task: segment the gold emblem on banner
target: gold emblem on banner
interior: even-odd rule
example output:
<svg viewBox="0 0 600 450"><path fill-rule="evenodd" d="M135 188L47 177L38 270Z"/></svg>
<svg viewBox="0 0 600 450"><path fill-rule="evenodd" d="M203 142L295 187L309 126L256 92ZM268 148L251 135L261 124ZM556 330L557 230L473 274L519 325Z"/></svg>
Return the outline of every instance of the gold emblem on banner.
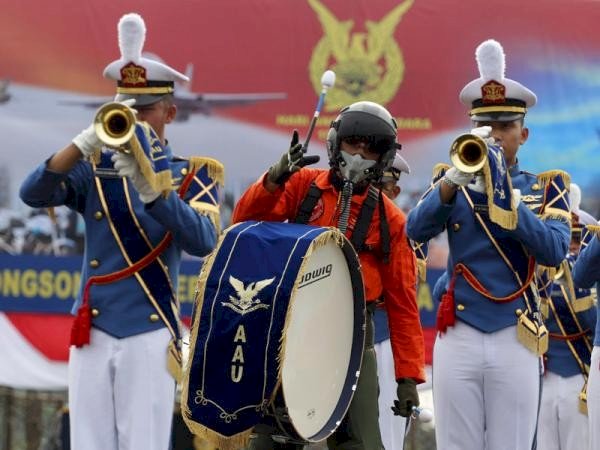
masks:
<svg viewBox="0 0 600 450"><path fill-rule="evenodd" d="M246 287L242 281L230 276L229 281L231 285L235 290L238 297L230 296L229 297L230 302L221 302L222 305L229 308L242 315L249 313L258 309L268 308L269 304L265 304L255 297L261 290L272 283L275 278L267 279L255 282L251 282Z"/></svg>
<svg viewBox="0 0 600 450"><path fill-rule="evenodd" d="M309 64L310 81L318 95L321 91L321 76L325 70L332 69L336 74L336 86L327 95L325 109L328 111L337 110L354 102L366 99L385 105L394 97L403 78L405 68L402 53L394 38L394 32L402 17L412 5L414 0L406 0L390 11L384 18L377 22L367 20L364 25L367 32L352 32L355 20L339 20L319 0L307 0L317 15L324 31L324 35L316 45Z"/></svg>

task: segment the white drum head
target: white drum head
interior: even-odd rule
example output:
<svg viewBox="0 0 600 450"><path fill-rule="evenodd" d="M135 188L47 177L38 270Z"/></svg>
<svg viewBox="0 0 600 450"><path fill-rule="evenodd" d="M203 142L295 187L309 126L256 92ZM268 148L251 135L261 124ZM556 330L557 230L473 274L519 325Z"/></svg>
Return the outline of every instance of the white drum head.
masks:
<svg viewBox="0 0 600 450"><path fill-rule="evenodd" d="M334 419L338 422L343 418L348 405L344 406L342 412L338 405L346 380L351 354L355 324L354 301L353 287L347 262L342 250L331 242L326 245L315 249L304 268L304 272L299 274L301 281L295 294L286 332L285 350L282 371L282 390L291 423L299 435L308 441L325 427L335 413L340 416Z"/></svg>

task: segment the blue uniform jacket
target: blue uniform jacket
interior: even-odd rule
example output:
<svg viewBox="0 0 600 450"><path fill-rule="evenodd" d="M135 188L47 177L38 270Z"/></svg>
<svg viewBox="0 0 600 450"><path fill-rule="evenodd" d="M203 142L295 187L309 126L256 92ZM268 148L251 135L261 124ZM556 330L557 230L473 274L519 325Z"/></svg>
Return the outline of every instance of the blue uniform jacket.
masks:
<svg viewBox="0 0 600 450"><path fill-rule="evenodd" d="M600 243L598 237L594 237L590 242L588 246L582 249L574 266L572 272L574 285L578 288L592 288L595 283L597 292L600 287ZM597 314L597 318L595 330L594 346L600 346L600 327L598 321L600 318L600 314Z"/></svg>
<svg viewBox="0 0 600 450"><path fill-rule="evenodd" d="M447 268L448 274L452 274L454 266L460 262L466 265L487 290L497 297L507 296L518 290L519 286L512 272L502 259L476 218L463 193L459 190L450 204L442 204L438 183L408 215L407 232L409 238L419 242L425 242L447 229L450 253ZM518 207L518 224L515 230L508 231L488 221L488 227L513 264L520 269L521 280L526 280L527 260L522 255L521 246L525 248L528 254L534 257L537 263L548 266L558 266L567 253L570 237L570 226L565 220L555 219L540 220L536 214L543 201L543 189L539 186L536 175L520 171L517 165L509 169L513 187L521 190L521 201ZM522 296L508 303L494 303L472 289L462 276L457 276L454 293L456 313L458 319L484 332L490 333L517 324L516 309L525 310L525 302ZM469 190L469 194L476 204L486 204L486 195Z"/></svg>
<svg viewBox="0 0 600 450"><path fill-rule="evenodd" d="M127 264L111 231L95 184L92 164L81 159L67 174L52 172L46 168L47 162L42 163L25 180L20 189L20 197L27 205L38 208L65 205L81 214L85 220L86 235L81 278L83 287L89 276L108 274L126 268ZM192 255L203 256L212 250L216 242L216 231L209 217L199 214L173 191L165 198L161 196L153 202L145 206L139 199L132 184L127 180L133 210L153 247L157 245L168 231L172 232L173 240L159 258L168 269L175 295L177 291L178 273L182 249ZM158 317L154 308L135 276L130 277L107 285L93 285L90 290L90 304L93 316L93 326L115 337L122 338L158 329L166 325ZM174 182L181 179L189 164L187 160L173 158L171 150L167 147ZM73 308L75 313L81 303L82 290ZM128 236L120 236L123 241Z"/></svg>
<svg viewBox="0 0 600 450"><path fill-rule="evenodd" d="M569 377L577 374L581 374L581 370L572 353L566 341L550 337L549 348L545 356L546 369L563 377ZM588 337L593 336L596 320L596 310L593 306L592 308L576 313L577 320L581 326L583 330L589 330ZM549 316L544 322L549 332L553 334L562 334L555 317L551 310ZM552 298L563 297L560 287L555 282L552 291ZM576 296L590 295L588 290L576 289ZM589 365L589 360L584 362Z"/></svg>

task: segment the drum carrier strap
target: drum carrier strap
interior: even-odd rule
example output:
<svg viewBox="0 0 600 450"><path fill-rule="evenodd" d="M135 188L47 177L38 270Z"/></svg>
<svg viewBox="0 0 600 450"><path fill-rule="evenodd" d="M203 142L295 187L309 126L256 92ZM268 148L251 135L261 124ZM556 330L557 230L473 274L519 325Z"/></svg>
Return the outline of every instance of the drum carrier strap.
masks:
<svg viewBox="0 0 600 450"><path fill-rule="evenodd" d="M350 240L354 248L358 252L368 250L364 245L374 211L379 202L381 244L384 263L389 263L390 247L390 238L389 225L387 220L381 191L369 184L368 194L362 206ZM314 208L322 195L322 190L320 190L313 181L310 186L308 191L301 203L296 217L293 223L307 224Z"/></svg>

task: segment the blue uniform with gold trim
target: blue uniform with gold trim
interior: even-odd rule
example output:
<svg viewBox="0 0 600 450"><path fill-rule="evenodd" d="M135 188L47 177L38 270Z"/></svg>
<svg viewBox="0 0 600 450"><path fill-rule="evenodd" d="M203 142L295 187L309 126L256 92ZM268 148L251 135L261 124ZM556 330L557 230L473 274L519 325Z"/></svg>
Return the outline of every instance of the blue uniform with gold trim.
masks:
<svg viewBox="0 0 600 450"><path fill-rule="evenodd" d="M590 242L588 246L582 249L577 260L574 265L573 270L573 280L577 288L591 288L595 286L597 291L600 287L600 242L596 235ZM593 346L600 346L600 313L597 317Z"/></svg>
<svg viewBox="0 0 600 450"><path fill-rule="evenodd" d="M551 310L549 316L544 322L550 334L550 340L548 352L544 355L546 364L546 370L557 374L563 377L569 377L574 375L581 374L581 369L568 345L566 340L552 337L563 334L557 322L555 314ZM587 330L586 337L591 340L595 331L597 316L596 309L592 303L590 308L574 313L577 321L583 331ZM564 287L555 282L552 288L552 298L558 300L564 299ZM575 292L576 298L580 298L587 297L592 295L590 289L575 288ZM560 312L556 313L561 315L570 313L564 311ZM589 359L583 362L589 365Z"/></svg>
<svg viewBox="0 0 600 450"><path fill-rule="evenodd" d="M25 180L20 191L21 200L33 207L48 207L65 205L83 215L86 227L85 249L82 270L82 286L90 276L108 274L127 267L127 263L111 230L111 226L101 200L94 175L94 168L90 162L80 160L67 175L46 170L46 162L37 167ZM187 203L194 196L190 191L182 201L174 190L165 198L161 197L146 206L140 201L129 180L124 179L129 193L127 200L147 238L154 248L170 230L174 239L159 258L167 269L176 295L178 274L182 249L191 255L204 256L212 250L216 242L216 229L208 215L199 214ZM158 317L154 308L136 277L132 276L109 284L92 286L90 292L90 305L92 309L94 326L115 337L122 338L162 328L166 325ZM189 160L173 157L170 148L166 146L175 189L181 182L182 177L189 169ZM107 163L97 174L99 178L119 178L111 163ZM81 295L73 307L75 313L81 302ZM119 236L126 245L127 236Z"/></svg>
<svg viewBox="0 0 600 450"><path fill-rule="evenodd" d="M463 193L459 191L450 205L440 201L439 184L408 214L407 233L411 239L421 242L427 241L447 229L450 252L448 259L448 273L452 273L455 265L460 262L466 265L483 285L496 297L504 297L520 289L515 276L502 259L475 217ZM540 220L536 214L543 202L544 193L535 175L522 171L515 165L509 169L513 187L521 190L521 202L518 208L518 226L510 232L487 220L491 233L510 258L512 264L519 272L522 280L526 280L527 260L521 246L540 264L548 266L558 266L567 252L570 236L570 229L567 221L551 217L544 221ZM454 292L456 303L456 318L483 332L491 333L516 324L515 309L526 309L523 295L510 303L494 303L475 291L463 277L457 277ZM486 195L469 190L469 194L475 204L486 204Z"/></svg>

